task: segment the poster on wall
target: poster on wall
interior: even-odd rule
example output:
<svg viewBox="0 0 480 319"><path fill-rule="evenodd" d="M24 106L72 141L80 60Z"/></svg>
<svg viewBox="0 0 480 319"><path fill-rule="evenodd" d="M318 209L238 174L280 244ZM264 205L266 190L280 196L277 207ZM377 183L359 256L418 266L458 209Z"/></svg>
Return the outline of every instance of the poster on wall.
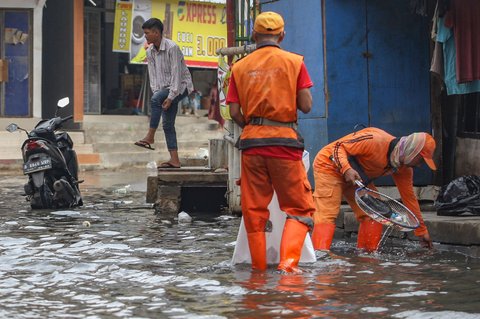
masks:
<svg viewBox="0 0 480 319"><path fill-rule="evenodd" d="M117 0L115 10L114 28L113 41L113 45L112 52L125 52L129 53L131 51L130 40L131 35L132 31L132 16L133 0Z"/></svg>
<svg viewBox="0 0 480 319"><path fill-rule="evenodd" d="M164 37L173 40L178 44L184 55L187 66L192 67L216 68L218 64L218 58L216 54L217 49L227 46L226 5L206 2L185 1L171 0L134 0L133 7L131 36L130 47L130 59L132 63L144 63L145 53L145 40L141 26L147 20L151 17L159 18L164 24Z"/></svg>

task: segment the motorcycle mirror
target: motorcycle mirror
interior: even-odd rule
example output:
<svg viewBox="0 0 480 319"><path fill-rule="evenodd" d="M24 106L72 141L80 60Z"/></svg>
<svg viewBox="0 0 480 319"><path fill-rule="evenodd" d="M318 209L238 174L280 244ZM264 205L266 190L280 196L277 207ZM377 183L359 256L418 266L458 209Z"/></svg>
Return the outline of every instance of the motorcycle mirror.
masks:
<svg viewBox="0 0 480 319"><path fill-rule="evenodd" d="M69 103L69 97L65 97L65 98L60 99L57 104L58 107L62 108L68 105Z"/></svg>
<svg viewBox="0 0 480 319"><path fill-rule="evenodd" d="M12 124L9 124L6 128L7 131L11 133L17 131L18 127L19 126L14 123L10 123Z"/></svg>

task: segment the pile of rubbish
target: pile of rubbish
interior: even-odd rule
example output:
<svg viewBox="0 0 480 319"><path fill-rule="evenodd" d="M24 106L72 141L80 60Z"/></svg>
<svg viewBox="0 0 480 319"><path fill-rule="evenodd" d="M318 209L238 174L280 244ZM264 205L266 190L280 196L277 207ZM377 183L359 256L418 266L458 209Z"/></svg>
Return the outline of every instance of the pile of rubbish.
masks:
<svg viewBox="0 0 480 319"><path fill-rule="evenodd" d="M480 215L480 177L475 175L466 175L453 180L447 185L443 186L434 204L437 210L437 215L442 216L457 216L466 213L476 215Z"/></svg>

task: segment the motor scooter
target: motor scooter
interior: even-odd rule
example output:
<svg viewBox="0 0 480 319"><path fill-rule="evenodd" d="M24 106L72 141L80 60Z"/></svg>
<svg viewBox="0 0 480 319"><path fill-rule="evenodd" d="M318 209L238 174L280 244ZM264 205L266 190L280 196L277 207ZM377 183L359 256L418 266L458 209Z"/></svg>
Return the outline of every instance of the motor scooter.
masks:
<svg viewBox="0 0 480 319"><path fill-rule="evenodd" d="M27 138L21 147L24 164L23 169L24 175L28 175L28 181L24 186L26 199L30 202L32 209L70 208L83 205L82 199L79 188L78 171L78 164L76 152L73 148L73 141L67 132L56 132L61 128L63 123L73 118L73 116L68 116L64 118L57 116L58 110L69 104L69 97L58 100L56 111L53 118L41 120L30 133L13 122L7 126L6 131L13 132L20 130L26 132Z"/></svg>

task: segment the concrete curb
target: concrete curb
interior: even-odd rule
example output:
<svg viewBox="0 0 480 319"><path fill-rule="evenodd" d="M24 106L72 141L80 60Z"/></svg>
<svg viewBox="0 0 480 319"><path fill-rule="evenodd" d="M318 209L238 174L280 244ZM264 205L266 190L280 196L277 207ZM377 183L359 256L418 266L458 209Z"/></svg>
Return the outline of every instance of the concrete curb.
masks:
<svg viewBox="0 0 480 319"><path fill-rule="evenodd" d="M480 216L437 216L436 211L423 211L422 213L426 225L433 241L437 243L453 245L476 246L480 246ZM353 212L344 206L337 220L337 227L336 232L340 235L350 237L351 233L357 233L359 224L355 217ZM418 240L413 234L413 232L394 234L394 236L403 237L407 236L410 240Z"/></svg>

